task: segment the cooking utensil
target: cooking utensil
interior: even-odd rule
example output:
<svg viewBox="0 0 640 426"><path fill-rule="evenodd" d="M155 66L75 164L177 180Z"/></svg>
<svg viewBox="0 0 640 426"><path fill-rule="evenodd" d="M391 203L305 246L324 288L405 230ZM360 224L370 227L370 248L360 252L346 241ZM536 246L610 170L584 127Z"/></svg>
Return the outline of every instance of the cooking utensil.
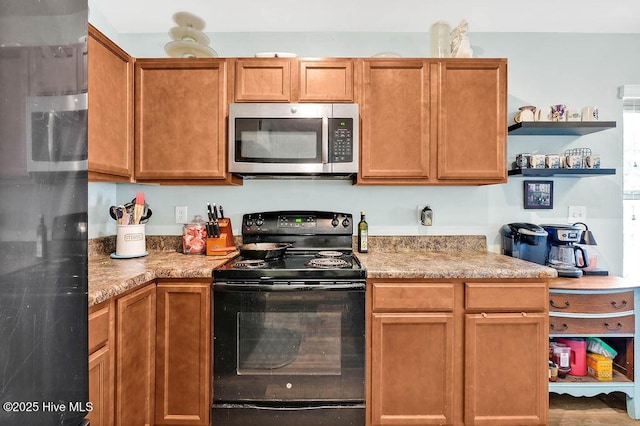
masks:
<svg viewBox="0 0 640 426"><path fill-rule="evenodd" d="M224 219L224 214L223 207L224 206L220 205L219 210L220 214L220 218L223 219Z"/></svg>
<svg viewBox="0 0 640 426"><path fill-rule="evenodd" d="M145 208L144 193L142 192L138 192L136 196L134 207L133 225L134 224L140 224L140 221L143 215Z"/></svg>
<svg viewBox="0 0 640 426"><path fill-rule="evenodd" d="M135 208L134 208L136 199L133 199L132 202L117 206L110 206L109 211L110 217L117 221L121 225L126 225L133 224L132 219L134 212ZM148 204L144 202L141 215L139 219L139 224L143 224L147 223L149 219L152 215L152 210L148 208Z"/></svg>
<svg viewBox="0 0 640 426"><path fill-rule="evenodd" d="M248 259L270 259L282 257L287 249L293 245L289 243L250 243L248 244L244 244L239 247L239 251L241 256Z"/></svg>

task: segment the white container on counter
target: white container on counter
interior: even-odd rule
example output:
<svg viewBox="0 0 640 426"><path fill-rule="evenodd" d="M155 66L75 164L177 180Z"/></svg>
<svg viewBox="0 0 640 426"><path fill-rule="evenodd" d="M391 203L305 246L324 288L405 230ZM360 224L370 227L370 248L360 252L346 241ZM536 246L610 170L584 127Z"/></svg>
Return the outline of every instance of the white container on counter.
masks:
<svg viewBox="0 0 640 426"><path fill-rule="evenodd" d="M115 256L122 257L138 257L147 255L146 248L146 243L145 224L139 224L137 225L118 225L117 229L116 248Z"/></svg>

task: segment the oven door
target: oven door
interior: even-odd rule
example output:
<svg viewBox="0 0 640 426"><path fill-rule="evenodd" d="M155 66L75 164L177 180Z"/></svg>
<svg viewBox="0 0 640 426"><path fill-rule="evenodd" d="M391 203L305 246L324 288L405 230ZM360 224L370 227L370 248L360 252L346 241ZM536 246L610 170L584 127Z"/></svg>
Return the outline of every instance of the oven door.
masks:
<svg viewBox="0 0 640 426"><path fill-rule="evenodd" d="M271 402L334 403L363 402L365 397L365 311L365 283L331 284L294 283L273 285L214 283L214 403L267 403Z"/></svg>

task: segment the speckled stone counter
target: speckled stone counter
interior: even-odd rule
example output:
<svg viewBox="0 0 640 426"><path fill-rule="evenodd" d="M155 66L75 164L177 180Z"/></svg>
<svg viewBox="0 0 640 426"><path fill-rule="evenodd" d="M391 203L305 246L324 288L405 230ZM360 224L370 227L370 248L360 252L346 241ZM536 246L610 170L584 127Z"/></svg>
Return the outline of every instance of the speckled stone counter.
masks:
<svg viewBox="0 0 640 426"><path fill-rule="evenodd" d="M89 307L119 295L131 289L158 278L211 278L213 269L239 253L231 253L225 256L185 255L175 251L160 251L150 250L148 256L130 259L111 259L109 255L99 254L89 257L88 291Z"/></svg>
<svg viewBox="0 0 640 426"><path fill-rule="evenodd" d="M369 237L369 253L357 253L358 258L367 270L368 278L536 278L549 278L558 276L555 269L486 251L486 238L481 236L393 236L391 237Z"/></svg>
<svg viewBox="0 0 640 426"><path fill-rule="evenodd" d="M494 253L477 251L445 252L398 252L394 253L375 251L365 254L359 253L358 257L366 269L369 278L503 278L548 278L557 276L556 271L551 268Z"/></svg>
<svg viewBox="0 0 640 426"><path fill-rule="evenodd" d="M481 236L380 236L369 238L369 254L357 253L370 278L542 278L558 276L555 269L486 251L486 238ZM90 242L89 269L89 306L95 305L158 278L211 278L213 269L235 256L237 252L222 256L186 255L179 252L180 236L146 238L149 256L132 259L110 259L109 252L115 249L114 239L109 237Z"/></svg>

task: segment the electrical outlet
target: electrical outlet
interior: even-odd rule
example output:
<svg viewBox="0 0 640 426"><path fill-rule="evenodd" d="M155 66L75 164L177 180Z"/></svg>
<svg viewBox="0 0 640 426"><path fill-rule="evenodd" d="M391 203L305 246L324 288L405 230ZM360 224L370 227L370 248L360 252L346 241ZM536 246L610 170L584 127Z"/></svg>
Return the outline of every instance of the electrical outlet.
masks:
<svg viewBox="0 0 640 426"><path fill-rule="evenodd" d="M586 219L587 210L586 212L586 206L568 206L568 223L584 222Z"/></svg>
<svg viewBox="0 0 640 426"><path fill-rule="evenodd" d="M183 224L188 222L187 217L187 206L175 206L175 223L179 224Z"/></svg>

